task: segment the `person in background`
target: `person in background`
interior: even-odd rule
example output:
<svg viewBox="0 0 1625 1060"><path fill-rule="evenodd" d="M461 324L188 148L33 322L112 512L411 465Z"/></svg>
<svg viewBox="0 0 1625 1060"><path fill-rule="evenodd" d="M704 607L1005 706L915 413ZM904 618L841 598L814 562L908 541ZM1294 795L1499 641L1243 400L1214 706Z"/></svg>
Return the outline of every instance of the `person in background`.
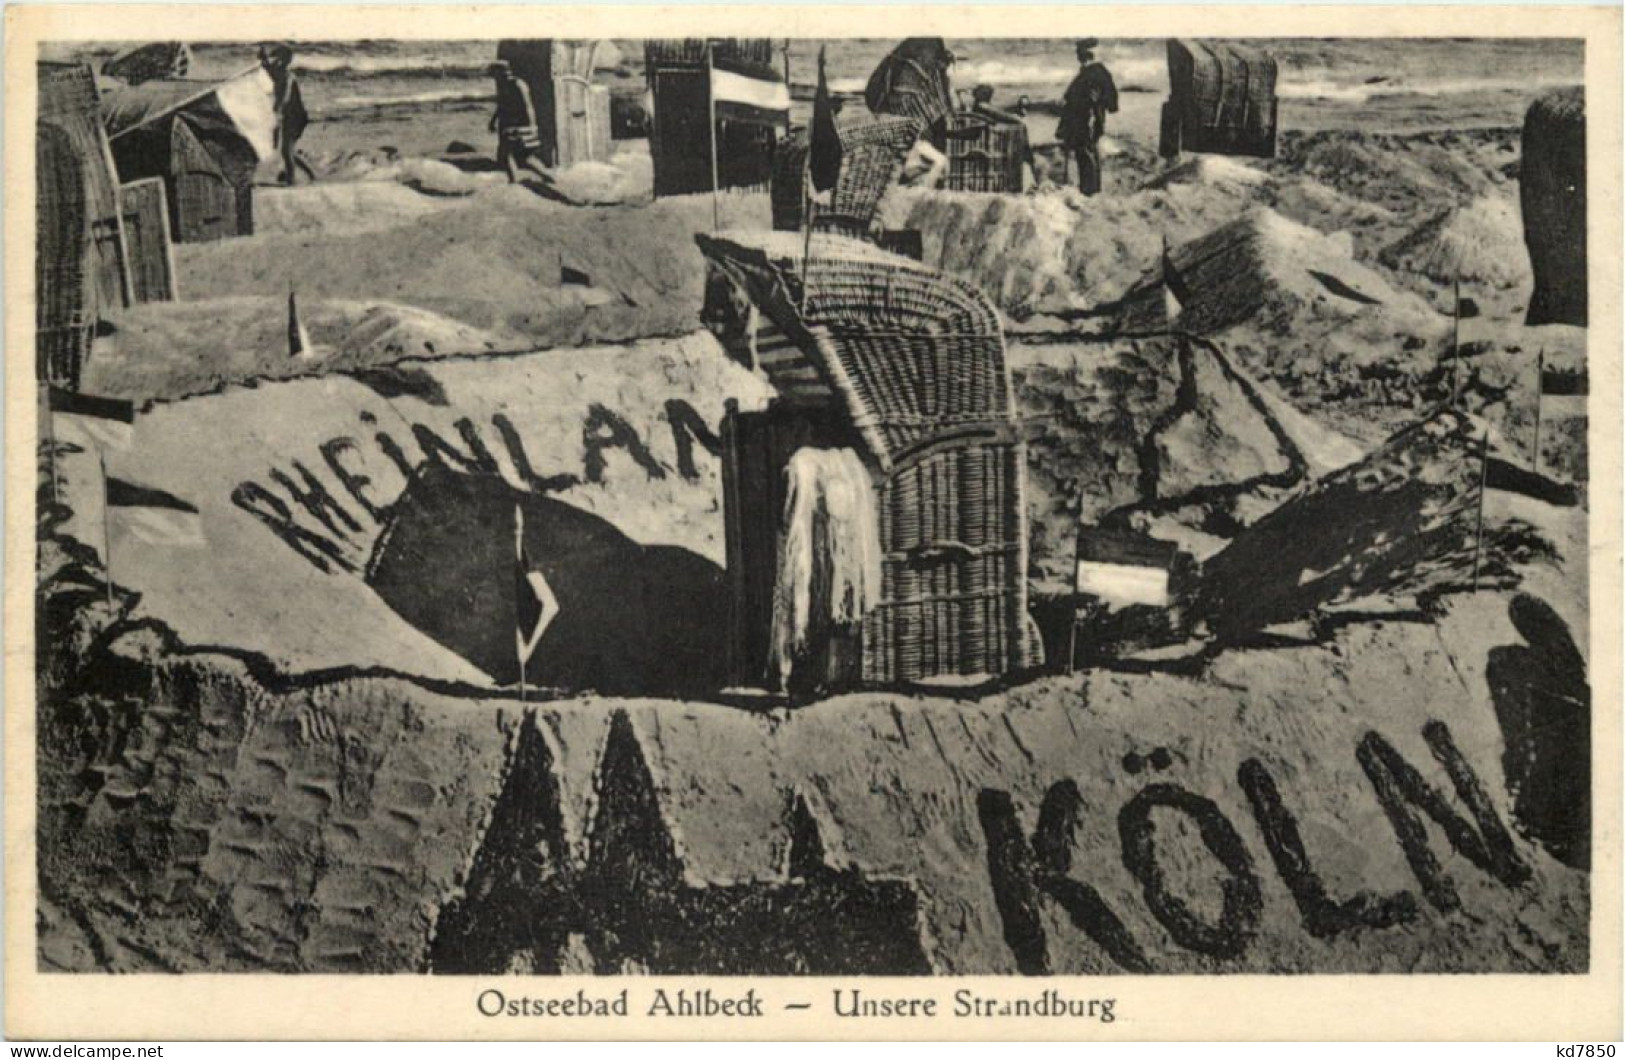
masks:
<svg viewBox="0 0 1625 1060"><path fill-rule="evenodd" d="M1018 112L1004 110L992 105L995 90L989 85L977 85L972 92L972 113L985 118L992 122L1002 124L1022 124L1022 117Z"/></svg>
<svg viewBox="0 0 1625 1060"><path fill-rule="evenodd" d="M1061 120L1057 130L1057 139L1076 157L1079 187L1085 195L1096 195L1103 187L1099 147L1106 123L1106 115L1118 111L1118 95L1114 81L1106 67L1094 58L1093 51L1098 45L1098 39L1090 38L1078 42L1076 52L1081 69L1069 86L1063 99Z"/></svg>
<svg viewBox="0 0 1625 1060"><path fill-rule="evenodd" d="M298 81L292 71L293 51L286 45L261 45L259 52L260 63L272 80L275 122L273 142L281 157L283 166L282 183L291 187L296 181L296 167L304 170L313 183L317 179L313 169L297 152L298 141L309 124L309 116L304 106Z"/></svg>
<svg viewBox="0 0 1625 1060"><path fill-rule="evenodd" d="M520 166L525 167L546 182L551 182L553 175L540 159L542 147L538 122L529 87L514 74L508 62L499 60L488 68L496 83L496 108L488 127L499 135L497 159L507 172L510 183L518 183Z"/></svg>

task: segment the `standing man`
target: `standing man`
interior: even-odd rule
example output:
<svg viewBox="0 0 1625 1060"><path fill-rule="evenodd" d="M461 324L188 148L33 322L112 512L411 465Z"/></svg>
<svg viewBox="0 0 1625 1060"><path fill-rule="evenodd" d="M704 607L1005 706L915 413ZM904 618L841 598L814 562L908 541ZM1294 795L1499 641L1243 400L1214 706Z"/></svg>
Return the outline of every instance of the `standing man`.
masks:
<svg viewBox="0 0 1625 1060"><path fill-rule="evenodd" d="M259 52L260 62L273 82L273 108L276 122L273 132L273 143L279 151L283 165L282 183L291 187L296 181L296 167L303 168L312 181L316 179L314 171L296 152L297 143L309 123L309 116L304 106L299 85L291 69L294 53L286 44L262 46Z"/></svg>
<svg viewBox="0 0 1625 1060"><path fill-rule="evenodd" d="M542 147L540 131L529 87L515 75L509 63L500 59L488 68L496 83L496 108L488 127L499 135L497 160L507 171L510 184L519 182L519 166L523 166L550 184L553 176L539 158Z"/></svg>
<svg viewBox="0 0 1625 1060"><path fill-rule="evenodd" d="M1102 182L1099 142L1104 132L1107 114L1118 111L1118 96L1114 80L1104 65L1095 60L1093 52L1098 45L1098 39L1088 38L1078 42L1076 52L1081 69L1066 91L1056 137L1077 160L1079 188L1086 195L1095 195L1101 190Z"/></svg>

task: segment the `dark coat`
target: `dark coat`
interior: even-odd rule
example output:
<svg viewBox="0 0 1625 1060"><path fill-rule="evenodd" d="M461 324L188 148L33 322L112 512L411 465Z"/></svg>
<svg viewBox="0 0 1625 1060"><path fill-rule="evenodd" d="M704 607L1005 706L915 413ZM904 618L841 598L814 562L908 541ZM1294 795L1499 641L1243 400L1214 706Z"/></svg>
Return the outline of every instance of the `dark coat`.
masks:
<svg viewBox="0 0 1625 1060"><path fill-rule="evenodd" d="M1118 111L1118 93L1113 79L1104 65L1095 60L1083 67L1068 87L1063 98L1061 121L1057 129L1057 139L1070 147L1098 141L1105 129L1105 115Z"/></svg>

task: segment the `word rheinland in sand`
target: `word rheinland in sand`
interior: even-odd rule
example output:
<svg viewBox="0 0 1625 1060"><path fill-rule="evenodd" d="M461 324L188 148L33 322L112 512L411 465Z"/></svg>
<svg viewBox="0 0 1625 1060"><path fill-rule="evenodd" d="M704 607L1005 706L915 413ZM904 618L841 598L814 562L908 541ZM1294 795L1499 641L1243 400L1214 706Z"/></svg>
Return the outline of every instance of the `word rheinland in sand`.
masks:
<svg viewBox="0 0 1625 1060"><path fill-rule="evenodd" d="M269 483L251 480L240 481L231 494L232 503L258 519L295 552L324 573L358 573L364 565L371 540L388 519L390 503L381 496L375 461L382 457L391 476L407 481L428 461L465 473L496 476L504 474L497 453L503 453L518 487L540 496L604 481L610 453L623 453L648 480L662 480L672 471L688 481L700 479L695 446L716 457L721 451L720 439L691 404L675 397L665 403L665 421L677 455L674 468L656 458L649 441L652 432L640 431L621 414L599 403L590 404L581 424L579 469L538 470L514 422L502 412L491 415L488 429L465 417L453 421L449 433L415 421L404 430L382 427L371 412L361 411L362 432L329 438L316 446L322 462L314 467L297 459L268 472ZM410 455L407 445L415 447L420 455Z"/></svg>
<svg viewBox="0 0 1625 1060"><path fill-rule="evenodd" d="M1234 959L1247 952L1260 926L1264 897L1255 864L1236 828L1214 801L1172 783L1149 783L1118 811L1122 862L1139 885L1147 908L1181 948L1216 959ZM1041 805L1035 833L1026 836L1008 792L983 788L977 807L985 839L991 882L1007 942L1022 974L1050 974L1052 952L1041 906L1048 901L1124 969L1144 973L1156 970L1128 928L1095 887L1073 876L1073 837L1085 808L1076 782L1066 779L1051 785ZM1471 822L1379 733L1369 730L1357 744L1356 755L1426 900L1443 914L1459 911L1462 902L1455 884L1430 847L1424 818L1432 818L1456 852L1504 886L1517 887L1532 877L1479 779L1442 722L1430 721L1422 735L1471 818ZM1341 900L1331 895L1269 770L1257 758L1241 762L1237 776L1275 869L1292 896L1308 934L1323 940L1353 931L1392 928L1415 921L1421 910L1414 895L1404 891L1383 896L1363 891ZM1176 893L1153 813L1182 815L1221 874L1222 904L1216 916L1197 910Z"/></svg>

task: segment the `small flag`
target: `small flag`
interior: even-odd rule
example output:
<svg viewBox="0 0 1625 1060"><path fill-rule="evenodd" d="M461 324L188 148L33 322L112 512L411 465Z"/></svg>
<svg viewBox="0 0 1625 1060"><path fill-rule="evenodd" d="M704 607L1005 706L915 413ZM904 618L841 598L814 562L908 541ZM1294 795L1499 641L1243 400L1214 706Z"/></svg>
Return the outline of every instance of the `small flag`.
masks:
<svg viewBox="0 0 1625 1060"><path fill-rule="evenodd" d="M134 409L132 402L78 393L50 386L48 399L50 415L75 429L95 446L104 449L124 450L129 446L133 432Z"/></svg>
<svg viewBox="0 0 1625 1060"><path fill-rule="evenodd" d="M824 50L821 46L818 65L818 78L811 125L808 164L811 185L816 193L828 192L836 186L842 162L842 145L835 121L834 112L827 81Z"/></svg>
<svg viewBox="0 0 1625 1060"><path fill-rule="evenodd" d="M1167 606L1170 600L1170 573L1179 550L1173 544L1130 532L1083 526L1078 532L1075 577L1075 588L1078 593L1092 596L1112 608L1134 605Z"/></svg>
<svg viewBox="0 0 1625 1060"><path fill-rule="evenodd" d="M524 546L522 509L515 505L515 539L516 557L515 580L516 615L516 649L521 675L546 631L559 612L557 601L543 574L531 565Z"/></svg>
<svg viewBox="0 0 1625 1060"><path fill-rule="evenodd" d="M1163 238L1161 265L1165 315L1170 328L1179 318L1185 305L1189 301L1190 293L1174 264L1166 237Z"/></svg>
<svg viewBox="0 0 1625 1060"><path fill-rule="evenodd" d="M1459 280L1456 285L1456 355L1464 357L1483 353L1492 344L1493 336L1488 323L1482 315L1476 300L1470 297L1462 297Z"/></svg>
<svg viewBox="0 0 1625 1060"><path fill-rule="evenodd" d="M300 318L294 291L290 288L288 299L288 337L290 357L302 357L310 355L314 350L313 344Z"/></svg>
<svg viewBox="0 0 1625 1060"><path fill-rule="evenodd" d="M188 502L164 491L109 477L106 481L106 500L109 528L116 526L129 536L148 544L175 547L199 546L205 543L199 510Z"/></svg>

